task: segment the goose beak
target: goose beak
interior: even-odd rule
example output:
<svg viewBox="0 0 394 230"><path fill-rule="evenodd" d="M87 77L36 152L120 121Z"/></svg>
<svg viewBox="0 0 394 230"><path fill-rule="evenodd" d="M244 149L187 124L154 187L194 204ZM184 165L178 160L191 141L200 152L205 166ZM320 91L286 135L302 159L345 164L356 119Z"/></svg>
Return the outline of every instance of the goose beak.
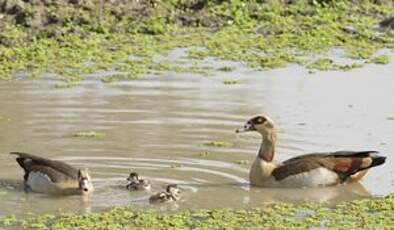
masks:
<svg viewBox="0 0 394 230"><path fill-rule="evenodd" d="M237 128L235 132L238 133L248 132L251 131L255 130L253 125L248 123L247 122L244 126L244 127L238 129Z"/></svg>

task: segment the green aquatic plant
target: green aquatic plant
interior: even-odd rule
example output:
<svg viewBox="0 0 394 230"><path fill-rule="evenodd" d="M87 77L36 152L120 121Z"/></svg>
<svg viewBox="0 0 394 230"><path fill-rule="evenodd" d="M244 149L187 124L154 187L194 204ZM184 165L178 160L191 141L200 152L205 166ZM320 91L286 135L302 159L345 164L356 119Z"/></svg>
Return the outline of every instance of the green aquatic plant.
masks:
<svg viewBox="0 0 394 230"><path fill-rule="evenodd" d="M14 224L18 221L15 215L11 214L12 215L0 216L0 227L6 227Z"/></svg>
<svg viewBox="0 0 394 230"><path fill-rule="evenodd" d="M218 69L220 71L227 72L231 72L235 70L235 67L228 66L224 66Z"/></svg>
<svg viewBox="0 0 394 230"><path fill-rule="evenodd" d="M388 55L382 55L375 57L371 59L368 62L370 63L381 64L385 65L383 64L388 64L390 61L390 59Z"/></svg>
<svg viewBox="0 0 394 230"><path fill-rule="evenodd" d="M10 118L6 116L0 115L0 122L3 121L7 122L12 120L10 119L12 118Z"/></svg>
<svg viewBox="0 0 394 230"><path fill-rule="evenodd" d="M79 132L78 132L73 135L74 137L87 138L100 138L105 137L105 133L93 131L81 131Z"/></svg>
<svg viewBox="0 0 394 230"><path fill-rule="evenodd" d="M235 162L240 165L248 165L250 162L247 160L236 160Z"/></svg>
<svg viewBox="0 0 394 230"><path fill-rule="evenodd" d="M320 70L348 70L360 67L360 64L339 65L329 61L331 55L326 52L333 48L344 50L346 57L382 64L388 63L387 57L372 58L378 49L394 47L392 32L376 33L374 29L380 19L394 14L394 6L389 4L384 5L371 1L325 1L316 5L311 1L269 1L262 3L256 0L248 1L237 0L227 1L185 1L181 0L161 1L141 1L131 4L120 2L110 2L99 3L94 0L87 0L75 5L67 2L62 6L49 2L44 9L30 2L12 1L12 10L1 12L4 17L0 22L0 79L10 80L19 72L27 72L31 79L38 79L42 73L52 73L64 82L55 85L58 89L76 86L78 82L94 73L103 72L121 72L126 75L121 78L104 77L100 80L104 83L109 83L115 80L132 80L149 71L157 74L161 71L190 72L206 76L211 74L211 69L200 66L175 63L157 58L166 56L170 50L178 48L190 48L187 52L188 58L201 59L211 56L217 59L239 61L260 70L284 67L291 62ZM319 54L320 60L313 60L313 54ZM224 67L218 71L229 71L233 69Z"/></svg>
<svg viewBox="0 0 394 230"><path fill-rule="evenodd" d="M225 80L224 79L223 84L228 85L232 85L240 83L239 82L239 80Z"/></svg>
<svg viewBox="0 0 394 230"><path fill-rule="evenodd" d="M24 229L146 229L310 229L314 228L333 229L390 229L394 223L394 195L384 197L339 203L336 207L329 208L321 204L311 203L294 204L284 203L267 204L261 208L247 209L237 209L187 210L172 212L163 212L155 210L143 210L132 207L118 207L99 213L91 213L80 215L76 214L40 215L18 220L14 217L10 216L6 223L19 225ZM0 227L5 226L4 222L0 221Z"/></svg>
<svg viewBox="0 0 394 230"><path fill-rule="evenodd" d="M199 156L204 157L210 156L211 154L212 153L208 151L204 151L204 152L199 153Z"/></svg>
<svg viewBox="0 0 394 230"><path fill-rule="evenodd" d="M229 147L233 146L233 143L232 143L225 141L212 141L205 143L206 146L217 147Z"/></svg>

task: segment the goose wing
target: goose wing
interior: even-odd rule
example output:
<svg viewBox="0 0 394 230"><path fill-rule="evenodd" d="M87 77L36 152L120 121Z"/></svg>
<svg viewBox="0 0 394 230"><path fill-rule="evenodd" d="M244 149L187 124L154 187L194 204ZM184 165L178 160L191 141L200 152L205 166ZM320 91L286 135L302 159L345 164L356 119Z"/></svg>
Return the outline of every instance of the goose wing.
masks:
<svg viewBox="0 0 394 230"><path fill-rule="evenodd" d="M49 176L53 182L57 182L62 181L67 179L78 179L78 169L75 168L63 162L49 159L37 156L32 154L16 152L9 153L18 156L16 160L20 166L24 169L25 173L25 179L26 179L30 171L38 171L43 173Z"/></svg>
<svg viewBox="0 0 394 230"><path fill-rule="evenodd" d="M350 151L337 151L339 152L327 153L320 153L308 154L289 159L273 170L272 175L279 181L296 174L305 173L318 168L324 168L336 173L337 173L342 183L346 181L350 176L360 171L383 164L385 161L386 157L378 156L376 151L364 151L360 152Z"/></svg>

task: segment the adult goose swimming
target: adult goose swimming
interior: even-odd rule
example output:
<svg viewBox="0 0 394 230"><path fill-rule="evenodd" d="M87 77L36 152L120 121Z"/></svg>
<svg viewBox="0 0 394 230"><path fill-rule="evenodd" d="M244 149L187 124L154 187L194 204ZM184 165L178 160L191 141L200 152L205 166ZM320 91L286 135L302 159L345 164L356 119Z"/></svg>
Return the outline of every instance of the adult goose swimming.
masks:
<svg viewBox="0 0 394 230"><path fill-rule="evenodd" d="M17 155L16 161L24 169L24 178L26 189L34 192L50 194L69 195L87 195L94 191L90 176L87 169L77 169L61 161L47 159L36 155L25 153L13 152L9 154Z"/></svg>
<svg viewBox="0 0 394 230"><path fill-rule="evenodd" d="M279 164L273 162L275 151L277 135L274 123L268 116L263 114L254 117L247 121L243 128L236 130L236 133L255 131L261 134L262 138L262 142L257 156L250 170L249 176L251 185L263 187L312 187L336 185L360 180L366 173L368 169L383 164L387 157L377 155L378 151L340 151L328 153L315 153L302 155L287 160Z"/></svg>

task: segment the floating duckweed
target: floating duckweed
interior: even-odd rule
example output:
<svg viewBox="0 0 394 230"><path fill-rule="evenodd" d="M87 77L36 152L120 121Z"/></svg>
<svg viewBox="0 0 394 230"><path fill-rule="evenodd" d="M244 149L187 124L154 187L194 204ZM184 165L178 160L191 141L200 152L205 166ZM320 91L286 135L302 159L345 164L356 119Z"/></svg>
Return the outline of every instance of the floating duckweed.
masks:
<svg viewBox="0 0 394 230"><path fill-rule="evenodd" d="M368 61L369 63L382 64L382 65L387 64L389 63L390 59L388 55L382 55L375 57Z"/></svg>
<svg viewBox="0 0 394 230"><path fill-rule="evenodd" d="M306 203L297 205L289 203L280 203L268 204L261 208L233 210L234 209L222 209L169 212L168 213L151 210L143 210L132 207L117 207L105 212L80 215L76 214L61 214L57 216L49 215L35 216L27 218L23 220L18 220L11 215L5 223L9 224L16 223L21 224L22 229L257 229L301 229L321 228L334 229L391 229L394 222L392 209L394 209L394 195L390 195L383 198L366 199L366 200L346 202L339 204L334 208L329 208L320 204L312 203ZM5 222L1 222L4 217L0 219L0 226Z"/></svg>
<svg viewBox="0 0 394 230"><path fill-rule="evenodd" d="M237 80L225 80L224 79L223 84L228 85L238 84L240 82Z"/></svg>
<svg viewBox="0 0 394 230"><path fill-rule="evenodd" d="M9 226L17 222L18 221L15 215L9 215L5 216L1 216L0 219L0 227L2 226L4 227Z"/></svg>
<svg viewBox="0 0 394 230"><path fill-rule="evenodd" d="M3 121L7 121L5 122L11 121L11 119L5 116L1 115L0 116L0 122Z"/></svg>
<svg viewBox="0 0 394 230"><path fill-rule="evenodd" d="M111 76L107 76L105 77L100 78L101 82L109 84L110 83L116 82L120 80L116 78Z"/></svg>
<svg viewBox="0 0 394 230"><path fill-rule="evenodd" d="M178 163L174 163L176 164L171 164L170 167L173 168L178 168L182 167L182 164Z"/></svg>
<svg viewBox="0 0 394 230"><path fill-rule="evenodd" d="M233 146L233 144L229 142L225 141L213 141L205 143L205 145L213 147L229 147Z"/></svg>
<svg viewBox="0 0 394 230"><path fill-rule="evenodd" d="M67 81L69 82L64 82L55 84L55 88L60 89L71 88L76 86L80 83L77 81Z"/></svg>
<svg viewBox="0 0 394 230"><path fill-rule="evenodd" d="M7 191L1 190L0 191L0 197L7 195Z"/></svg>
<svg viewBox="0 0 394 230"><path fill-rule="evenodd" d="M79 132L73 135L74 137L89 138L100 138L105 137L105 133L98 132L92 131L83 131Z"/></svg>
<svg viewBox="0 0 394 230"><path fill-rule="evenodd" d="M249 163L249 161L247 160L239 160L235 161L237 164L242 165L248 165Z"/></svg>
<svg viewBox="0 0 394 230"><path fill-rule="evenodd" d="M320 58L322 59L318 59L309 65L307 67L311 69L324 70L328 70L333 69L334 61L332 59L326 58Z"/></svg>
<svg viewBox="0 0 394 230"><path fill-rule="evenodd" d="M218 69L220 71L227 72L231 72L235 70L235 67L227 66L225 66Z"/></svg>
<svg viewBox="0 0 394 230"><path fill-rule="evenodd" d="M212 152L206 151L199 153L199 156L206 157L212 154L210 153Z"/></svg>

